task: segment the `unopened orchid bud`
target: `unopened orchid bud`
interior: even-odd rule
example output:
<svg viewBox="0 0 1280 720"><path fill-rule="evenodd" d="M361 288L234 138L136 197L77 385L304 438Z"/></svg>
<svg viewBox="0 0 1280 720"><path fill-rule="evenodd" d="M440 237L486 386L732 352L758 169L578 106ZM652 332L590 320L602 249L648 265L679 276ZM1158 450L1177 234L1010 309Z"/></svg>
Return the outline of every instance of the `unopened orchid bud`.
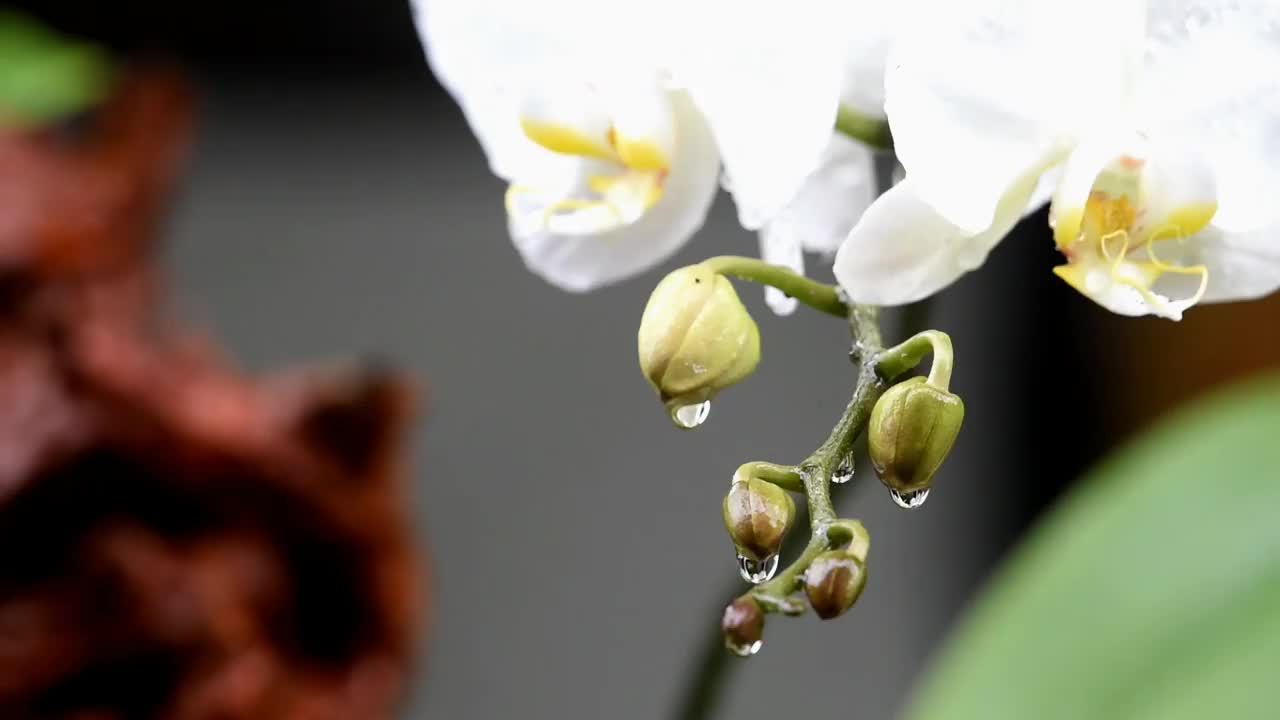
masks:
<svg viewBox="0 0 1280 720"><path fill-rule="evenodd" d="M638 334L639 364L646 378L656 390L677 425L687 428L696 427L706 418L710 399L721 390L741 380L753 372L759 360L760 344L758 328L728 279L702 265L693 265L671 272L655 288L643 313Z"/></svg>
<svg viewBox="0 0 1280 720"><path fill-rule="evenodd" d="M964 413L964 404L958 396L929 384L921 377L915 377L889 388L881 397L871 412L868 433L868 449L871 460L883 484L890 489L896 501L908 507L915 507L930 487L933 476L951 449L960 429Z"/></svg>
<svg viewBox="0 0 1280 720"><path fill-rule="evenodd" d="M806 594L817 615L823 619L830 619L841 615L851 607L861 594L866 581L865 556L859 557L853 550L831 550L818 555L806 569L804 580Z"/></svg>
<svg viewBox="0 0 1280 720"><path fill-rule="evenodd" d="M744 657L754 655L761 647L764 622L764 612L755 600L746 596L736 599L724 610L721 626L725 645L731 652Z"/></svg>
<svg viewBox="0 0 1280 720"><path fill-rule="evenodd" d="M776 557L785 536L794 520L796 510L794 502L786 490L759 478L736 476L723 503L724 522L739 556L744 563L753 563L752 567L772 562L776 568ZM747 578L754 582L759 582L754 578Z"/></svg>

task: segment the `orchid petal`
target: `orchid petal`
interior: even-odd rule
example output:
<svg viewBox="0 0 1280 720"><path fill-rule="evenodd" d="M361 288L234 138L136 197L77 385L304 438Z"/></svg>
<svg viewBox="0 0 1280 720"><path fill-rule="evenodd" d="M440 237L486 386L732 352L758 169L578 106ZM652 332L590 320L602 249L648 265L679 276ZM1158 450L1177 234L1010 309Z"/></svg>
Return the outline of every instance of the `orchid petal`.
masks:
<svg viewBox="0 0 1280 720"><path fill-rule="evenodd" d="M879 197L867 210L836 255L834 269L837 280L855 302L888 305L906 304L929 296L951 284L963 274L980 266L989 253L1020 219L1037 184L1041 170L1036 169L1015 181L997 205L994 222L983 232L971 233L951 222L917 194L912 176Z"/></svg>
<svg viewBox="0 0 1280 720"><path fill-rule="evenodd" d="M549 187L543 194L530 193L520 198L529 204L513 209L510 227L513 241L530 270L564 290L584 292L647 270L675 253L703 223L717 191L719 164L714 143L701 117L682 93L671 93L679 145L658 202L630 222L599 232L580 232L574 227L551 227L544 219L554 200L565 197L594 170L590 159L562 158L571 165L572 173L562 173L562 185ZM594 221L610 218L580 217L589 230ZM607 207L597 211L607 213Z"/></svg>
<svg viewBox="0 0 1280 720"><path fill-rule="evenodd" d="M1159 252L1164 261L1186 266L1201 265L1206 268L1208 281L1201 302L1222 302L1260 298L1280 289L1280 225L1264 227L1242 232L1226 230L1212 223L1193 236L1181 240L1161 243Z"/></svg>
<svg viewBox="0 0 1280 720"><path fill-rule="evenodd" d="M929 21L904 34L891 52L886 83L886 107L894 135L895 148L920 197L951 222L974 234L991 226L998 204L1029 168L1062 156L1074 141L1079 128L1087 127L1100 106L1116 112L1123 107L1132 78L1123 69L1131 65L1127 48L1141 45L1141 18L1134 0L1113 3L1096 0L1080 3L1034 3L986 1L934 5ZM1081 38L1089 38L1089 49L1080 51Z"/></svg>
<svg viewBox="0 0 1280 720"><path fill-rule="evenodd" d="M862 144L839 134L832 134L820 165L808 178L795 198L761 230L763 236L798 246L809 252L832 253L836 251L875 197L876 185L873 153Z"/></svg>
<svg viewBox="0 0 1280 720"><path fill-rule="evenodd" d="M1276 194L1280 187L1280 5L1274 0L1152 0L1148 15L1149 39L1142 83L1138 93L1146 127L1177 144L1196 149L1215 166L1219 208L1214 222L1221 228L1242 231L1272 224L1280 217Z"/></svg>
<svg viewBox="0 0 1280 720"><path fill-rule="evenodd" d="M707 120L723 159L726 186L734 196L741 224L748 229L758 229L791 201L819 160L834 126L843 72L844 33L851 31L841 20L846 11L839 4L820 0L797 0L783 12L776 3L759 0L736 2L710 0L691 4L685 26L699 31L680 46L682 51L673 63L673 78L677 85L686 88ZM705 28L713 28L708 38Z"/></svg>

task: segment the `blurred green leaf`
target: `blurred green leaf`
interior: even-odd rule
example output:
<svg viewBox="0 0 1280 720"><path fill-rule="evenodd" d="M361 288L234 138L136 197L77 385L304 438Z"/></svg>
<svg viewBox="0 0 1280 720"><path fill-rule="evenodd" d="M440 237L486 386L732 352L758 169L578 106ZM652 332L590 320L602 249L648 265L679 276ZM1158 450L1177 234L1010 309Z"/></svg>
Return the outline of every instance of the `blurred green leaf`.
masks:
<svg viewBox="0 0 1280 720"><path fill-rule="evenodd" d="M106 54L95 46L65 38L21 14L0 9L0 125L34 126L74 114L100 101L108 91L111 72Z"/></svg>
<svg viewBox="0 0 1280 720"><path fill-rule="evenodd" d="M1148 720L1280 718L1280 378L1253 382L1188 409L1100 467L1086 484L1057 507L1001 571L944 651L907 717L917 720Z"/></svg>

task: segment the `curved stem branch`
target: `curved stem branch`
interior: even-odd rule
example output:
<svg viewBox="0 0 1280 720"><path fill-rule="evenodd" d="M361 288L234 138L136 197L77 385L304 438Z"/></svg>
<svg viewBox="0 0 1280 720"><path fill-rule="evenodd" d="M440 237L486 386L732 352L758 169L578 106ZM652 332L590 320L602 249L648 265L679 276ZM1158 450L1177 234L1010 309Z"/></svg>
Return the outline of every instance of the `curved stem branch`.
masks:
<svg viewBox="0 0 1280 720"><path fill-rule="evenodd" d="M758 259L742 256L717 256L705 260L701 264L720 274L726 274L774 287L803 303L818 310L841 317L846 317L850 309L841 298L835 286L818 282L799 274L783 266L770 264Z"/></svg>
<svg viewBox="0 0 1280 720"><path fill-rule="evenodd" d="M840 540L842 533L830 533L831 526L839 521L831 497L831 477L838 465L850 454L854 442L868 422L872 409L889 384L878 372L880 355L883 351L876 307L854 306L849 315L850 328L854 336L854 352L861 361L861 369L852 398L824 443L798 465L807 499L811 537L801 555L771 580L748 591L765 610L791 614L804 611L804 605L790 598L800 588L803 574L816 556L847 541Z"/></svg>
<svg viewBox="0 0 1280 720"><path fill-rule="evenodd" d="M835 125L836 130L877 150L889 151L893 149L893 141L889 125L886 120L870 116L862 113L842 104L838 109Z"/></svg>
<svg viewBox="0 0 1280 720"><path fill-rule="evenodd" d="M830 463L821 458L818 464L827 466L826 481L819 486L814 473L806 473L803 482L807 496L816 495L819 501L817 507L824 507L828 518L835 518L829 481L830 474L841 458L838 451L848 452L853 440L861 430L875 401L883 391L889 373L870 369L879 368L894 357L883 350L877 308L855 305L846 310L853 341L852 358L861 365L857 390L836 427L823 445L811 455L835 459ZM717 703L734 659L724 648L724 642L719 627L709 628L708 635L687 679L686 689L674 716L680 720L706 720L715 714ZM792 563L779 578L791 574L790 583L778 583L794 589L798 576L827 543L836 546L845 543L843 521L829 519L824 525L825 541L820 545L812 535L800 557L809 561ZM922 303L914 308L907 333L927 325L928 310ZM770 601L781 602L774 611L796 610L795 599L769 597ZM865 384L879 390L861 390ZM719 603L715 610L720 611L725 604ZM836 488L846 488L855 484L849 483ZM731 593L725 593L720 599L727 598Z"/></svg>
<svg viewBox="0 0 1280 720"><path fill-rule="evenodd" d="M883 352L878 359L877 367L882 379L891 380L916 367L922 360L926 354L932 353L933 357L927 381L930 385L946 391L949 387L953 362L953 352L951 340L947 334L936 330L928 330L917 334L900 344Z"/></svg>
<svg viewBox="0 0 1280 720"><path fill-rule="evenodd" d="M735 473L733 480L737 481L740 477L745 478L755 477L778 486L786 490L797 492L804 492L805 488L801 473L796 467L761 461L755 461L742 464Z"/></svg>

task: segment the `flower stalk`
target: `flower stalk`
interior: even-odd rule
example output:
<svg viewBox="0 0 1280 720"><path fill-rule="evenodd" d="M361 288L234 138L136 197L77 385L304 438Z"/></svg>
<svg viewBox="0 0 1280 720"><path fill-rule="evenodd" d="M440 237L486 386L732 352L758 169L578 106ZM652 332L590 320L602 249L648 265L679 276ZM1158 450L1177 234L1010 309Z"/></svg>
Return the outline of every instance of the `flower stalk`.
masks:
<svg viewBox="0 0 1280 720"><path fill-rule="evenodd" d="M873 117L859 112L842 103L838 109L835 124L836 131L861 142L874 150L885 151L893 151L893 140L889 125L885 119Z"/></svg>
<svg viewBox="0 0 1280 720"><path fill-rule="evenodd" d="M882 362L893 368L901 367L910 360L909 350L900 345L888 351L884 350L879 324L879 308L868 306L852 306L847 313L854 344L854 359L861 367L851 400L825 441L795 468L802 481L809 512L810 539L799 556L772 579L749 590L744 596L751 596L765 611L791 615L803 614L806 605L797 594L803 588L803 574L815 558L824 552L844 546L854 539L850 521L838 519L831 496L832 475L841 462L850 452L856 439L865 429L874 405L889 385L880 366Z"/></svg>
<svg viewBox="0 0 1280 720"><path fill-rule="evenodd" d="M703 261L701 265L716 273L728 275L774 287L814 309L842 318L849 314L849 308L836 287L810 279L783 266L770 264L755 258L740 256L716 256Z"/></svg>
<svg viewBox="0 0 1280 720"><path fill-rule="evenodd" d="M951 362L950 342L944 333L924 332L888 349L884 348L879 321L879 308L865 305L846 305L834 288L830 288L834 300L841 302L852 338L851 360L860 367L852 397L826 440L798 466L757 461L744 464L739 470L789 490L805 493L810 534L800 554L771 580L750 589L733 601L739 605L755 607L766 613L797 615L804 613L806 599L804 589L806 570L820 557L839 547L865 557L869 538L859 522L838 518L832 498L832 475L850 453L857 438L866 430L874 405L895 380L920 363L927 354L935 354L931 374L937 382L949 381ZM719 627L699 655L675 716L684 720L704 720L712 715L732 660ZM712 258L723 267L743 271L729 273L768 284L791 271L769 266L760 271L761 262L739 264L730 258ZM926 324L928 311L919 305L908 308L907 327L917 328ZM802 511L796 522L804 523Z"/></svg>

